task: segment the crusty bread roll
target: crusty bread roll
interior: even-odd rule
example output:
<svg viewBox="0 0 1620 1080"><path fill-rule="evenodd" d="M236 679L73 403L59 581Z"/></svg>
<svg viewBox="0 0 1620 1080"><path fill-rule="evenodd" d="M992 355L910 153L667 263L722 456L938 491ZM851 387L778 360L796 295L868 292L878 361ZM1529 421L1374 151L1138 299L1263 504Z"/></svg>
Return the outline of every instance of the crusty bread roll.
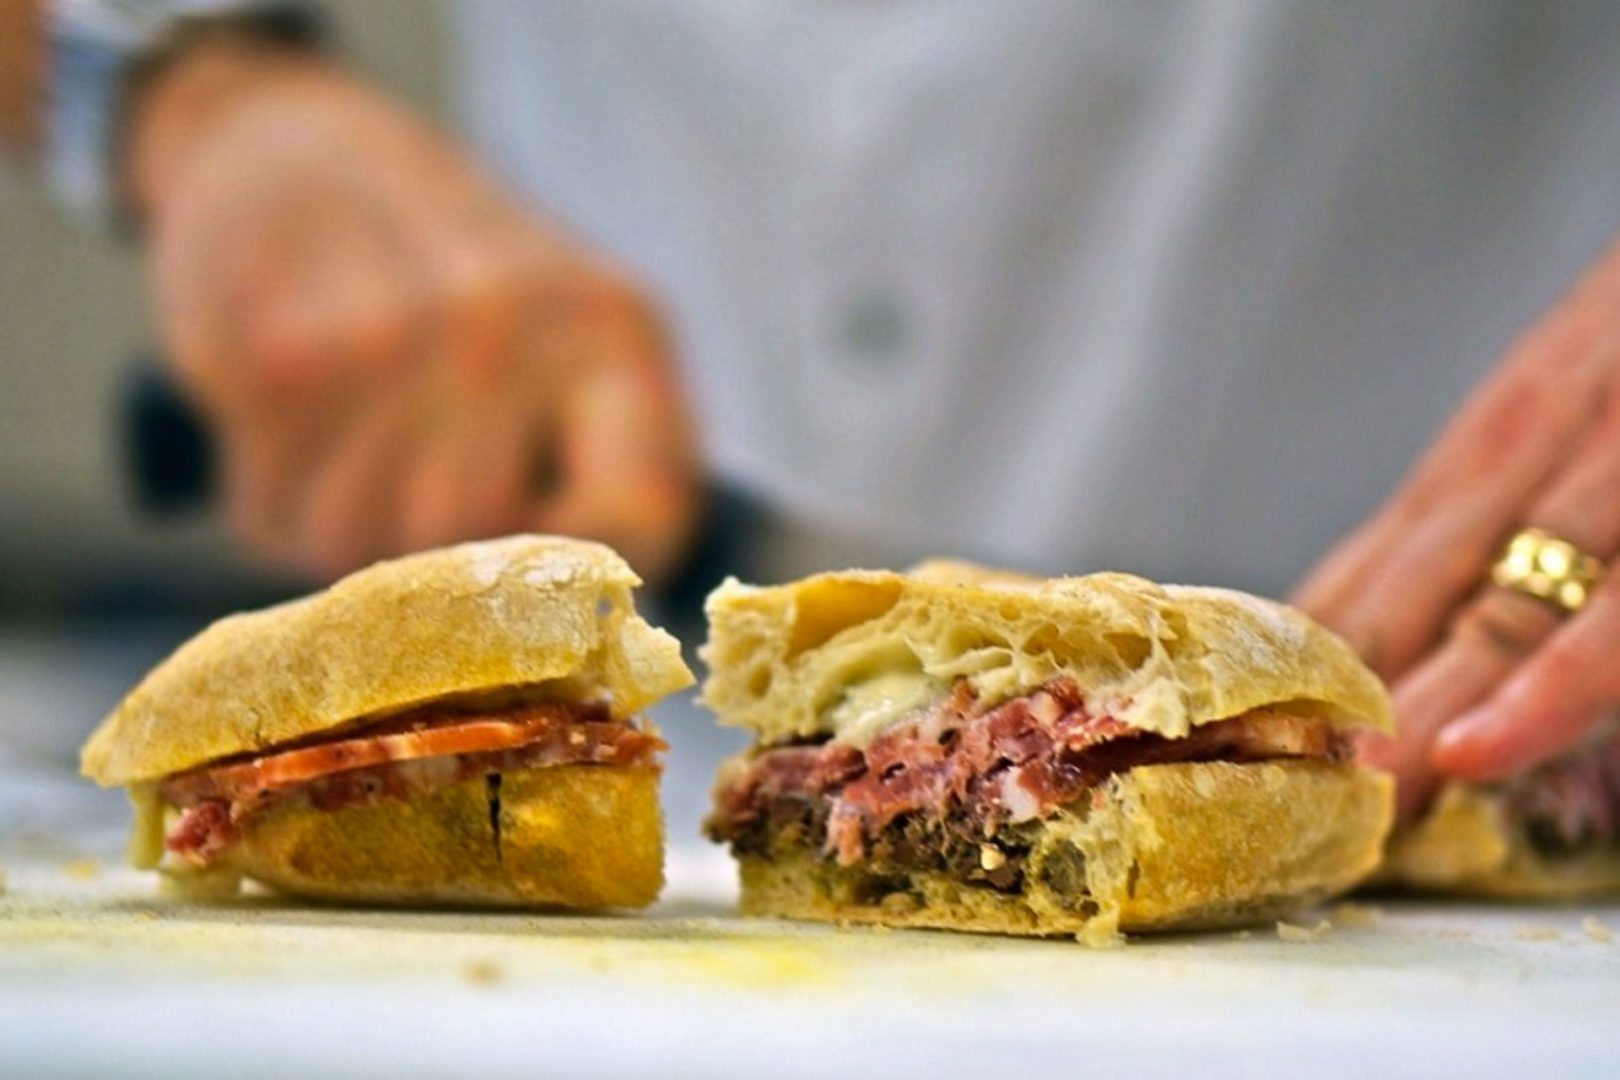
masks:
<svg viewBox="0 0 1620 1080"><path fill-rule="evenodd" d="M756 914L1106 940L1124 931L1205 927L1253 921L1349 888L1375 868L1394 813L1390 778L1346 761L1346 731L1392 726L1386 689L1340 639L1291 608L1228 590L1159 585L1121 573L1042 581L958 562L936 561L907 574L863 571L825 574L770 589L725 582L709 599L708 677L701 697L723 723L752 730L759 744L722 770L709 834L732 845L740 863L744 910ZM940 782L944 803L884 821L861 817L865 846L834 837L835 823L857 812L837 803L860 782L869 801L882 785L931 782L905 770L936 768L1009 704L1050 729L1061 706L1084 737L1073 757L1053 759L1085 769L1093 739L1143 758L1134 766L1117 754L1101 779L1067 803L1037 812L992 800L966 833L957 819L981 776L959 771ZM1223 761L1224 732L1269 722L1314 736L1299 746L1332 746L1332 754L1279 745L1274 760L1252 746ZM959 868L962 838L982 841L982 867ZM859 763L877 747L893 762L880 777ZM935 719L946 700L972 703L943 726ZM1174 760L1196 742L1213 760ZM1066 687L1068 705L1053 705L1043 688ZM937 836L957 853L917 852ZM1012 857L1018 873L997 875ZM983 778L1010 767L1003 757ZM797 763L771 771L771 759Z"/></svg>
<svg viewBox="0 0 1620 1080"><path fill-rule="evenodd" d="M519 536L423 553L375 565L307 598L219 621L186 644L142 681L90 738L82 753L83 773L104 785L129 785L138 809L134 850L138 865L156 866L182 812L175 791L201 792L191 802L219 802L219 853L202 844L191 859L168 855L166 865L183 884L244 875L292 893L335 900L407 903L630 905L650 903L661 885L662 845L655 735L635 725L637 711L693 681L674 638L636 615L630 593L640 581L620 557L600 544L555 537ZM262 792L241 790L243 768L285 774L291 759L311 777ZM447 736L466 751L436 757L413 744ZM551 739L546 755L525 754L530 736ZM229 775L231 794L211 794L211 777ZM611 745L623 736L636 753L615 758Z"/></svg>

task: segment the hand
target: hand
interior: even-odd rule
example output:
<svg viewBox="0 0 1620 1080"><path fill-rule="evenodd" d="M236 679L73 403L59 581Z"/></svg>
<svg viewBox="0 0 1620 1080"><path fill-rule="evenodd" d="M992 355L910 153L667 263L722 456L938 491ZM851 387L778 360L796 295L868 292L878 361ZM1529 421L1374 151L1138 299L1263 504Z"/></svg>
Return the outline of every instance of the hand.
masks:
<svg viewBox="0 0 1620 1080"><path fill-rule="evenodd" d="M43 126L47 59L44 10L42 0L12 0L0 5L0 138L29 150L36 149Z"/></svg>
<svg viewBox="0 0 1620 1080"><path fill-rule="evenodd" d="M226 505L234 528L258 551L299 570L332 576L387 555L523 529L583 535L613 543L650 580L665 574L680 554L696 517L698 480L692 433L654 305L626 277L511 202L441 137L399 108L317 61L238 41L219 41L191 52L144 93L130 133L129 187L148 224L150 266L169 353L221 437Z"/></svg>
<svg viewBox="0 0 1620 1080"><path fill-rule="evenodd" d="M1508 537L1525 526L1537 525L1607 562L1620 550L1620 248L1617 244L1589 271L1570 294L1518 341L1488 381L1470 398L1391 499L1322 561L1295 597L1300 606L1343 634L1392 686L1399 737L1369 740L1365 757L1397 774L1403 816L1421 810L1440 774L1487 781L1522 770L1567 749L1620 704L1620 571L1603 579L1581 611L1570 617L1537 600L1484 582Z"/></svg>

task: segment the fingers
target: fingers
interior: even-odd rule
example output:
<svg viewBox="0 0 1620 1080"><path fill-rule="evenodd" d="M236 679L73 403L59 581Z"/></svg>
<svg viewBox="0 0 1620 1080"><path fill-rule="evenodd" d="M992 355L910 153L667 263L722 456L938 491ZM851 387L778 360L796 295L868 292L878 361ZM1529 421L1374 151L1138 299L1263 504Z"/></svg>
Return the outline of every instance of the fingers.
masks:
<svg viewBox="0 0 1620 1080"><path fill-rule="evenodd" d="M514 394L501 399L481 394L482 407L472 406L438 419L431 437L418 447L404 480L400 506L400 543L404 550L416 550L464 540L494 536L520 529L530 498L530 464L536 447L545 443L546 429Z"/></svg>
<svg viewBox="0 0 1620 1080"><path fill-rule="evenodd" d="M527 263L504 248L479 245L462 238L445 237L431 288L435 297L434 361L422 375L424 420L404 482L400 512L401 543L411 550L504 533L519 527L530 496L531 466L550 436L549 416L557 378L550 361L528 332L536 315Z"/></svg>
<svg viewBox="0 0 1620 1080"><path fill-rule="evenodd" d="M1620 300L1620 248L1614 250L1580 281L1564 302L1515 344L1497 373L1465 404L1397 493L1371 521L1338 547L1297 593L1300 605L1346 636L1383 676L1396 679L1436 642L1450 613L1477 584L1506 534L1523 523L1524 507L1579 445L1620 358L1606 334Z"/></svg>
<svg viewBox="0 0 1620 1080"><path fill-rule="evenodd" d="M1517 671L1487 703L1469 712L1439 734L1434 750L1434 762L1448 773L1472 780L1493 780L1534 765L1570 748L1620 700L1620 585L1613 578L1599 590L1580 614L1560 629L1536 655Z"/></svg>
<svg viewBox="0 0 1620 1080"><path fill-rule="evenodd" d="M224 518L230 532L251 551L268 561L290 567L298 562L294 538L286 526L291 517L291 484L284 468L285 459L263 441L251 438L229 437L221 441L221 469Z"/></svg>
<svg viewBox="0 0 1620 1080"><path fill-rule="evenodd" d="M1365 759L1396 774L1399 813L1409 819L1426 803L1436 780L1430 752L1435 736L1452 719L1483 701L1557 622L1555 615L1539 602L1507 590L1489 590L1458 619L1445 643L1394 688L1393 701L1399 732L1397 739L1372 741L1362 750Z"/></svg>
<svg viewBox="0 0 1620 1080"><path fill-rule="evenodd" d="M404 351L408 355L432 343L433 351L421 362L354 359L360 351L347 341L343 362L376 374L355 382L353 397L336 396L337 411L330 419L340 433L309 448L313 463L300 459L297 448L282 445L274 460L284 468L280 518L292 534L274 539L274 549L321 576L335 576L391 554L511 531L525 506L529 444L544 432L529 404L508 379L497 386L473 388L456 375L469 347L456 320L441 315L433 332L416 334ZM307 406L317 410L331 403L318 397ZM262 501L277 505L273 494L259 493Z"/></svg>
<svg viewBox="0 0 1620 1080"><path fill-rule="evenodd" d="M1440 736L1433 753L1434 764L1445 770L1468 776L1484 776L1531 765L1567 746L1584 728L1594 712L1620 701L1620 683L1608 673L1620 670L1620 635L1609 637L1620 577L1613 570L1585 608L1562 625L1549 607L1542 628L1528 639L1532 646L1547 642L1485 705L1460 719ZM1620 548L1620 389L1612 391L1603 418L1579 457L1529 516L1530 521L1609 561ZM1555 708L1560 692L1568 708ZM1507 590L1493 589L1492 595L1505 595Z"/></svg>
<svg viewBox="0 0 1620 1080"><path fill-rule="evenodd" d="M407 396L388 392L359 414L341 438L333 443L321 466L310 479L296 515L295 557L302 567L328 579L339 576L399 550L395 522L400 514L400 463L410 451L411 415Z"/></svg>
<svg viewBox="0 0 1620 1080"><path fill-rule="evenodd" d="M148 268L168 360L188 391L210 416L217 416L232 397L233 377L225 331L234 313L227 308L228 284L218 252L231 244L244 223L220 223L217 233L205 206L189 205L152 230L148 252Z"/></svg>
<svg viewBox="0 0 1620 1080"><path fill-rule="evenodd" d="M561 490L535 507L529 522L537 530L595 537L616 546L646 579L657 582L671 571L684 550L696 520L700 502L696 457L684 405L665 359L659 354L636 354L591 366L570 389L560 419Z"/></svg>
<svg viewBox="0 0 1620 1080"><path fill-rule="evenodd" d="M1563 623L1561 614L1547 605L1506 588L1487 586L1457 614L1443 643L1395 686L1394 698L1400 733L1395 743L1370 749L1368 759L1394 770L1400 785L1400 809L1407 816L1423 805L1436 778L1436 769L1471 768L1482 760L1531 762L1510 745L1519 732L1476 735L1464 740L1468 749L1460 759L1441 749L1460 736L1448 734L1453 721L1496 701L1512 676L1525 665L1536 665ZM1620 490L1620 390L1610 389L1608 402L1577 456L1529 510L1525 520L1569 540L1582 549L1607 555L1620 548L1620 501L1611 494ZM1508 722L1510 726L1531 722L1523 718Z"/></svg>
<svg viewBox="0 0 1620 1080"><path fill-rule="evenodd" d="M1482 404L1468 407L1457 424L1462 430L1443 438L1412 491L1401 496L1389 522L1374 527L1359 585L1330 616L1385 678L1397 678L1434 644L1451 612L1479 585L1505 536L1523 523L1525 508L1562 462L1567 461L1588 426L1614 356L1582 344L1586 361L1571 368L1560 363L1541 370L1516 369L1493 381Z"/></svg>
<svg viewBox="0 0 1620 1080"><path fill-rule="evenodd" d="M199 235L185 219L193 244L166 269L179 370L200 394L220 438L224 463L224 504L233 531L265 558L324 576L347 570L388 550L383 505L394 498L385 473L397 462L404 364L421 355L425 321L384 225L351 206L347 212L316 195L269 208L260 205L253 224L222 223L223 235Z"/></svg>
<svg viewBox="0 0 1620 1080"><path fill-rule="evenodd" d="M393 504L390 476L397 471L401 445L407 445L396 393L381 389L374 397L355 403L351 414L322 431L320 438L299 438L306 433L297 422L276 423L276 413L235 424L223 440L225 468L224 500L226 515L233 532L261 556L296 570L325 577L349 570L393 549L382 540L388 535L386 509Z"/></svg>
<svg viewBox="0 0 1620 1080"><path fill-rule="evenodd" d="M236 306L240 313L230 336L238 354L239 376L236 382L248 413L269 403L298 410L326 406L329 400L377 385L379 378L398 374L405 359L422 356L428 319L400 274L389 267L386 246L356 237L311 260L313 265L297 271L290 265L254 285L261 293L253 302Z"/></svg>
<svg viewBox="0 0 1620 1080"><path fill-rule="evenodd" d="M436 345L447 376L455 386L471 392L502 388L524 359L521 335L532 319L532 285L524 256L506 246L485 242L476 237L446 237L432 255L431 290L435 300Z"/></svg>

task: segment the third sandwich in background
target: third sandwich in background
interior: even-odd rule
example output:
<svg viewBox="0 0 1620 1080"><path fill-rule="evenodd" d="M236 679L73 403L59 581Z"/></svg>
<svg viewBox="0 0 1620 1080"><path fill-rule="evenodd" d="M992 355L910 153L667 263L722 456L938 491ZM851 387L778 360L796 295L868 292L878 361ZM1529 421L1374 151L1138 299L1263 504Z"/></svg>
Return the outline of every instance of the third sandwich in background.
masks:
<svg viewBox="0 0 1620 1080"><path fill-rule="evenodd" d="M1559 757L1494 784L1449 783L1418 823L1395 836L1381 883L1432 892L1517 899L1563 899L1620 892L1620 733L1611 726Z"/></svg>

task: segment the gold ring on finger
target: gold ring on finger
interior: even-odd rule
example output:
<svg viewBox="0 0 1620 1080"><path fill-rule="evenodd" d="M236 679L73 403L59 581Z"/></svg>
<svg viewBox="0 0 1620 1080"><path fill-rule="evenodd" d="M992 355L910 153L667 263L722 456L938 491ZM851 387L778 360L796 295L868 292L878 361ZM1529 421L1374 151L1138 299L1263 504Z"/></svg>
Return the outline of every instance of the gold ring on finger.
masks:
<svg viewBox="0 0 1620 1080"><path fill-rule="evenodd" d="M1532 527L1521 530L1511 538L1491 570L1491 579L1496 585L1516 591L1547 603L1568 614L1573 614L1584 606L1604 571L1603 563L1577 546L1542 529Z"/></svg>

